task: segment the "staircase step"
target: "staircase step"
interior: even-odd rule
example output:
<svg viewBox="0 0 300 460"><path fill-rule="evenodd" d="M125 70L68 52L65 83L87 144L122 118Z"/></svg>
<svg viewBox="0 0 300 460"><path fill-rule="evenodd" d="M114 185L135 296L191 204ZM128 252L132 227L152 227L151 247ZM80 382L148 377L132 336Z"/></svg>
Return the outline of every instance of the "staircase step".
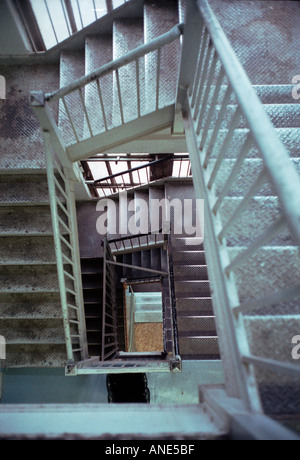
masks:
<svg viewBox="0 0 300 460"><path fill-rule="evenodd" d="M273 292L296 284L295 280L300 279L299 250L297 246L288 246L284 247L276 246L264 246L250 258L234 270L240 299L240 302L262 297ZM245 247L228 248L229 256L231 260L245 249ZM289 310L285 311L288 315Z"/></svg>
<svg viewBox="0 0 300 460"><path fill-rule="evenodd" d="M219 353L218 338L215 336L204 336L192 335L188 337L179 337L179 349L182 359L219 359Z"/></svg>
<svg viewBox="0 0 300 460"><path fill-rule="evenodd" d="M0 169L4 170L8 173L22 168L26 168L30 171L42 169L46 168L42 135L39 123L33 111L29 106L28 101L28 95L31 90L42 90L46 92L54 91L58 88L57 64L41 65L22 65L14 67L10 61L6 67L2 67L2 74L6 77L7 89L7 93L6 100L1 103L1 144Z"/></svg>
<svg viewBox="0 0 300 460"><path fill-rule="evenodd" d="M294 85L285 84L287 85L255 85L253 86L258 96L263 104L289 104L294 102L294 99L292 97L292 92Z"/></svg>
<svg viewBox="0 0 300 460"><path fill-rule="evenodd" d="M293 345L291 341L293 337L299 335L299 301L298 304L298 311L293 315L285 314L284 310L281 315L275 316L245 316L245 325L249 343L250 351L252 355L295 365L296 361L293 358L292 353ZM299 389L299 381L294 377L287 375L276 373L260 367L256 367L256 376L262 402L265 411L269 414L276 415L289 413L289 414L299 414L299 403L298 399Z"/></svg>
<svg viewBox="0 0 300 460"><path fill-rule="evenodd" d="M172 252L173 262L175 266L185 265L188 263L192 264L196 264L205 265L206 263L205 256L205 252L203 251L199 251L195 250L197 251L174 251Z"/></svg>
<svg viewBox="0 0 300 460"><path fill-rule="evenodd" d="M14 295L10 294L1 296L0 309L0 318L7 319L16 319L14 318L23 319L33 319L62 318L62 311L59 299L50 296L45 293L43 296L38 295L36 299L32 296L18 295ZM71 310L70 313L71 318L75 317L75 311Z"/></svg>
<svg viewBox="0 0 300 460"><path fill-rule="evenodd" d="M144 16L145 38L146 43L168 31L178 23L178 2L173 0L162 0L158 2L147 0L144 7ZM160 101L160 107L170 104L175 100L176 94L176 80L170 77L178 74L179 64L179 41L175 41L164 48L162 52L161 62L160 85L160 91L159 95ZM156 82L157 62L156 53L151 53L146 62L146 71L145 75L146 83L146 96L149 110L154 110L156 99L155 95L156 89Z"/></svg>
<svg viewBox="0 0 300 460"><path fill-rule="evenodd" d="M215 316L210 316L189 315L177 318L178 330L180 337L184 333L190 333L192 330L200 334L202 332L204 336L204 332L208 333L211 335L216 335Z"/></svg>
<svg viewBox="0 0 300 460"><path fill-rule="evenodd" d="M209 282L207 281L183 280L185 281L176 281L175 289L177 298L194 297L198 297L202 296L206 297L210 296L210 289Z"/></svg>
<svg viewBox="0 0 300 460"><path fill-rule="evenodd" d="M90 118L91 126L94 134L105 130L105 119L108 126L111 126L112 120L112 92L111 90L113 82L112 75L106 75L100 79L100 86L105 109L105 118L101 112L98 90L96 83L91 83L86 86L85 93L85 101ZM112 35L104 35L98 36L94 36L87 36L85 44L85 73L87 74L99 68L103 65L113 60L112 47Z"/></svg>
<svg viewBox="0 0 300 460"><path fill-rule="evenodd" d="M114 60L122 56L126 53L134 49L143 44L144 40L143 25L143 20L136 18L129 18L125 19L118 19L113 22L113 58ZM135 61L122 67L119 71L120 84L123 107L123 114L125 122L138 118L137 107L136 74L136 66ZM113 99L113 122L114 126L122 124L122 120L120 111L119 98L116 82L114 80ZM143 60L140 60L140 81L143 82Z"/></svg>
<svg viewBox="0 0 300 460"><path fill-rule="evenodd" d="M33 204L38 205L44 205L49 203L47 179L45 175L33 174L35 175L27 175L21 174L19 175L7 175L1 179L0 188L0 206L29 205Z"/></svg>
<svg viewBox="0 0 300 460"><path fill-rule="evenodd" d="M20 206L13 207L8 206L4 207L0 207L0 232L1 236L22 236L28 235L33 236L46 235L44 236L52 235L52 224L50 210L50 206L26 207Z"/></svg>
<svg viewBox="0 0 300 460"><path fill-rule="evenodd" d="M232 185L231 189L228 193L228 196L244 196L249 188L263 169L263 160L251 158L245 160L239 175ZM216 195L220 194L234 165L235 161L231 159L225 159L222 163L214 182ZM275 193L269 183L265 183L260 190L256 192L256 196L275 196ZM300 172L300 161L297 159L291 159L292 162L296 169ZM212 159L209 163L209 167L212 172L213 169L217 160Z"/></svg>
<svg viewBox="0 0 300 460"><path fill-rule="evenodd" d="M0 322L1 333L5 338L7 344L36 344L40 343L47 344L45 343L54 344L65 344L64 330L63 328L62 319L56 319L52 318L46 319L23 319L2 319L1 317Z"/></svg>
<svg viewBox="0 0 300 460"><path fill-rule="evenodd" d="M55 292L59 292L56 266L52 265L48 265L32 266L28 265L18 266L8 265L10 266L0 266L0 290L1 294L6 293L12 293Z"/></svg>
<svg viewBox="0 0 300 460"><path fill-rule="evenodd" d="M24 237L10 237L0 238L0 250L2 258L1 263L3 264L56 264L56 260L54 247L53 236L33 237L26 236Z"/></svg>
<svg viewBox="0 0 300 460"><path fill-rule="evenodd" d="M253 241L255 237L261 233L270 225L280 217L280 205L277 197L273 196L264 196L260 197L254 196L249 205L232 228L226 238L227 246L241 246L246 245ZM242 202L242 197L225 197L220 208L220 216L223 223L227 222L231 217L235 209ZM294 245L293 240L288 229L283 229L271 240L268 243L269 246L279 246Z"/></svg>
<svg viewBox="0 0 300 460"><path fill-rule="evenodd" d="M277 85L254 85L252 86L260 100L262 104L271 104L275 105L284 104L292 104L295 102L292 96L292 91L295 85L287 84L281 84ZM224 97L226 91L228 87L226 85L222 85L220 91L219 97L216 103L220 104ZM236 104L236 98L234 94L232 94L230 100L230 104ZM211 90L212 95L216 86L212 85Z"/></svg>
<svg viewBox="0 0 300 460"><path fill-rule="evenodd" d="M64 87L68 85L85 74L85 60L84 51L82 50L77 51L63 50L60 56L60 88ZM84 132L84 113L78 92L73 92L65 97L66 104L70 113L71 118L73 122L79 138L82 139ZM59 106L59 119L58 124L60 131L63 135L64 141L68 144L76 142L76 137L75 137L64 106L61 100Z"/></svg>
<svg viewBox="0 0 300 460"><path fill-rule="evenodd" d="M172 247L174 252L179 251L185 250L189 251L193 250L198 251L202 251L203 247L202 238L194 237L184 237L180 238L173 238L172 241Z"/></svg>
<svg viewBox="0 0 300 460"><path fill-rule="evenodd" d="M297 127L292 127L288 128L282 127L278 127L280 128L275 128L276 134L280 138L291 157L299 158L300 156L299 141L300 143L300 129ZM242 145L246 140L249 130L244 128L236 129L231 140L231 145L226 155L227 158L235 158L239 153ZM218 137L215 145L222 145L228 130L224 129L220 129L218 133ZM248 158L261 158L261 154L259 150L254 146L249 150ZM212 129L208 131L207 139L209 140L212 133ZM217 149L212 152L212 158L215 157Z"/></svg>
<svg viewBox="0 0 300 460"><path fill-rule="evenodd" d="M264 104L264 108L266 113L270 118L275 128L298 128L300 124L300 109L299 104L290 104ZM223 117L221 125L221 129L228 129L236 108L236 104L229 104L227 108ZM209 126L212 129L217 121L219 112L222 106L216 106L216 109ZM237 128L246 128L247 126L245 119L242 117L237 125ZM206 114L204 114L203 123L201 126L203 129L206 118Z"/></svg>
<svg viewBox="0 0 300 460"><path fill-rule="evenodd" d="M206 265L178 265L180 266L175 265L174 267L174 271L175 283L180 280L186 280L184 279L193 280L208 280L207 267Z"/></svg>
<svg viewBox="0 0 300 460"><path fill-rule="evenodd" d="M81 270L82 274L88 275L89 274L95 274L99 275L103 274L103 258L82 258L81 256Z"/></svg>
<svg viewBox="0 0 300 460"><path fill-rule="evenodd" d="M6 365L11 368L41 368L39 367L48 368L64 368L67 360L66 348L65 343L49 344L38 343L36 344L21 344L15 344L7 345L6 354Z"/></svg>
<svg viewBox="0 0 300 460"><path fill-rule="evenodd" d="M196 313L203 316L204 312L208 314L212 314L213 310L212 309L212 300L209 296L207 297L178 297L176 300L176 308L177 314L184 315L190 312Z"/></svg>

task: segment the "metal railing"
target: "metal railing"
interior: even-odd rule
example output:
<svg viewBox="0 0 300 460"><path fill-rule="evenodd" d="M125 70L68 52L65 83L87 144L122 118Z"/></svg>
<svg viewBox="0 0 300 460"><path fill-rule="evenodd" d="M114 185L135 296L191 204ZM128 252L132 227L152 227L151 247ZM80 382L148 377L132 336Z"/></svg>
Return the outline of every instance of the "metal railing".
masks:
<svg viewBox="0 0 300 460"><path fill-rule="evenodd" d="M174 271L173 254L172 249L171 238L168 234L167 257L168 261L169 279L170 306L172 326L172 335L173 353L174 357L178 357L180 352L179 348L178 329L177 321L176 304L175 282L174 277Z"/></svg>
<svg viewBox="0 0 300 460"><path fill-rule="evenodd" d="M121 237L107 240L109 246L112 254L119 255L128 253L132 253L138 251L163 247L166 247L168 234L163 234L161 229L156 232L140 233L133 235L128 235L124 237Z"/></svg>
<svg viewBox="0 0 300 460"><path fill-rule="evenodd" d="M52 150L48 133L43 132L47 166L47 174L52 221L60 296L66 345L68 365L70 365L87 358L88 354L81 275L76 213L74 186L73 181L69 179L67 168L63 167Z"/></svg>
<svg viewBox="0 0 300 460"><path fill-rule="evenodd" d="M113 360L118 352L118 333L116 311L116 283L114 266L108 263L114 260L108 243L106 239L102 239L103 253L103 293L102 316L102 334L101 357L101 361Z"/></svg>
<svg viewBox="0 0 300 460"><path fill-rule="evenodd" d="M183 25L177 25L167 33L145 44L73 82L69 85L54 92L45 95L45 100L53 109L57 103L60 116L59 131L66 145L74 147L84 140L85 144L80 147L80 151L76 149L72 150L72 160L78 160L100 150L97 135L108 133L111 141L110 131L114 128L120 127L134 120L140 120L140 123L131 130L126 129L126 136L133 138L142 131L151 130L150 122L143 128L141 119L145 115L174 105L176 93L176 79L173 74L178 72L178 54L172 47L177 46L177 42L183 31ZM172 77L173 85L167 85L169 73ZM119 133L113 140L118 144L118 136L125 134ZM151 78L144 78L151 74ZM151 72L147 71L151 66Z"/></svg>
<svg viewBox="0 0 300 460"><path fill-rule="evenodd" d="M249 410L262 411L257 375L259 370L300 377L300 367L289 361L278 361L269 356L262 350L264 356L254 356L247 338L247 325L244 313L261 311L265 308L300 296L299 280L295 279L292 285L278 287L275 293L272 285L263 288L240 299L240 278L246 264L252 263L249 258L257 256L266 245L280 235L292 245L300 243L300 179L282 143L278 138L273 126L222 29L206 0L199 0L192 6L185 29L185 42L183 46L183 67L188 55L190 64L189 70L180 82L178 101L185 105L184 121L196 195L205 199L205 212L207 263L214 292L213 297L227 390L230 395L241 398ZM271 219L263 226L257 223L255 213L251 211L254 197L263 189L264 195L273 194L279 204ZM254 232L233 256L230 246L235 246L238 228L245 214L248 220L247 225ZM259 153L262 168L251 175L246 170L248 158L253 149ZM234 186L239 187L239 196L232 212L228 214L228 200ZM255 275L268 279L267 264L260 263ZM230 168L225 175L228 158L232 159ZM232 158L232 149L239 153ZM196 50L190 47L196 43Z"/></svg>

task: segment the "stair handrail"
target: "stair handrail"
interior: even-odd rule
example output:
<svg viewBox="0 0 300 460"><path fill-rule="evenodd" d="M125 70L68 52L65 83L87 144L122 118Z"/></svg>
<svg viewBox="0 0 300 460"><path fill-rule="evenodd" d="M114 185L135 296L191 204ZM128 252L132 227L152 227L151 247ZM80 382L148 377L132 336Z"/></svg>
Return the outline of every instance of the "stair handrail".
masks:
<svg viewBox="0 0 300 460"><path fill-rule="evenodd" d="M167 234L163 233L163 229L153 232L152 231L145 233L139 233L131 235L127 235L123 237L120 237L112 239L107 239L107 243L110 248L112 253L115 254L121 251L129 251L127 252L133 251L137 252L138 249L145 249L145 244L143 245L140 240L142 238L146 238L147 240L146 246L153 247L153 246L157 247L161 247L161 246L165 247L167 243ZM133 240L138 240L138 244L133 246ZM126 246L125 241L130 241L130 246ZM149 241L149 237L154 237L154 241ZM122 246L120 247L117 246L117 243L122 243ZM160 237L163 236L163 239L159 240L158 237ZM115 245L113 250L110 245Z"/></svg>
<svg viewBox="0 0 300 460"><path fill-rule="evenodd" d="M250 347L243 315L244 311L254 310L273 305L275 297L274 292L261 298L240 303L234 270L238 268L278 233L284 224L288 227L296 243L300 245L300 179L287 153L237 57L210 6L207 0L198 0L190 4L184 39L177 102L183 106L183 117L188 147L192 164L195 195L204 198L206 209L206 219L207 266L212 283L214 308L217 322L226 387L229 395L240 399L247 410L251 412L263 412L255 370L260 367L280 374L300 376L300 369L297 365L251 354ZM262 187L265 182L271 183L281 204L281 215L247 247L230 261L226 239L228 230L237 220L249 204L250 200ZM262 156L264 167L256 177L232 215L224 226L218 210L222 201L241 171L246 157L253 146L258 148ZM247 123L247 136L243 141L234 166L221 190L220 195L216 197L214 180L232 143L232 139L242 116ZM237 98L235 113L226 126L226 135L221 144L217 138L221 126L227 114L227 108L233 95ZM299 284L294 287L285 288L278 291L279 300L289 300L299 295ZM229 83L225 84L225 93L208 143L208 129L211 127L225 76ZM217 145L219 151L208 168L212 152ZM189 59L191 64L185 76L184 69ZM217 63L221 64L216 72Z"/></svg>
<svg viewBox="0 0 300 460"><path fill-rule="evenodd" d="M155 232L139 233L132 235L127 235L123 237L113 238L115 239L110 239L108 238L107 240L109 244L124 241L129 239L133 239L148 236L155 234L155 235L162 234L162 230L163 230L162 228Z"/></svg>
<svg viewBox="0 0 300 460"><path fill-rule="evenodd" d="M149 53L169 44L178 38L183 34L184 25L180 23L175 26L169 31L165 33L145 44L144 44L114 60L106 64L84 76L74 81L68 85L57 90L51 93L45 93L45 101L50 102L56 101L92 82L125 65L135 61Z"/></svg>
<svg viewBox="0 0 300 460"><path fill-rule="evenodd" d="M102 321L101 352L100 361L113 360L119 350L118 343L117 327L116 304L116 286L114 276L114 267L107 262L114 259L114 257L107 242L107 238L103 238L101 242L103 249L103 288L102 311ZM106 353L106 348L110 349ZM109 295L109 303L107 300Z"/></svg>
<svg viewBox="0 0 300 460"><path fill-rule="evenodd" d="M175 357L180 355L179 343L178 334L178 328L176 308L176 297L175 288L174 269L173 258L172 243L171 232L167 237L167 259L169 275L169 281L170 299L171 305L172 325L173 339L174 353Z"/></svg>
<svg viewBox="0 0 300 460"><path fill-rule="evenodd" d="M74 184L69 175L69 170L62 165L56 157L51 147L50 134L43 132L43 138L45 151L51 215L56 261L59 288L67 357L67 364L66 369L77 361L87 359L88 353L86 327L84 313L84 307L81 270L80 265L80 257L78 236Z"/></svg>
<svg viewBox="0 0 300 460"><path fill-rule="evenodd" d="M208 0L197 0L197 4L216 50L221 61L230 84L238 100L241 109L247 121L256 143L262 154L267 172L282 204L283 211L298 244L300 245L300 178L298 173L291 163L289 155L281 141L276 134L272 123L252 86L250 81L245 71L233 49L218 20L209 5Z"/></svg>

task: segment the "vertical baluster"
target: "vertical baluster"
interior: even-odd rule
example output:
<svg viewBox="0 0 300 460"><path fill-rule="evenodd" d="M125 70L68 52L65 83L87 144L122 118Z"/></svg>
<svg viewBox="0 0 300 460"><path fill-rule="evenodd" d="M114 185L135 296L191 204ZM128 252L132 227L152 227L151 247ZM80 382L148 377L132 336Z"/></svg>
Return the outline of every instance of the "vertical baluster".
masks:
<svg viewBox="0 0 300 460"><path fill-rule="evenodd" d="M196 99L195 103L195 107L193 117L194 120L196 120L198 116L200 108L200 104L202 99L203 94L203 90L205 79L208 69L209 63L213 49L212 45L210 41L209 35L207 35L207 47L205 59L203 65L203 67L200 80Z"/></svg>
<svg viewBox="0 0 300 460"><path fill-rule="evenodd" d="M141 115L141 103L140 86L140 81L139 64L139 59L136 59L135 64L136 62L136 79L137 95L137 99L138 117L142 116Z"/></svg>
<svg viewBox="0 0 300 460"><path fill-rule="evenodd" d="M93 134L89 118L87 111L87 110L84 99L82 92L82 88L79 88L78 90L80 98L80 99L84 112L88 126L91 137L93 137Z"/></svg>
<svg viewBox="0 0 300 460"><path fill-rule="evenodd" d="M65 98L63 95L62 100L63 104L68 118L72 128L74 134L77 142L79 142L79 140L78 135L73 122L68 108L66 102Z"/></svg>
<svg viewBox="0 0 300 460"><path fill-rule="evenodd" d="M241 116L241 111L239 106L237 106L233 117L230 123L228 131L220 149L219 148L219 153L216 162L209 180L207 185L208 189L211 189L214 180L221 164L221 163L227 152L229 147L231 144L234 133L234 132L239 121Z"/></svg>
<svg viewBox="0 0 300 460"><path fill-rule="evenodd" d="M228 86L221 106L216 123L214 125L213 133L212 133L208 147L207 147L205 159L203 165L204 169L205 168L207 167L210 156L215 145L215 142L221 126L221 124L224 118L224 114L227 109L228 102L229 102L232 91L230 87L231 86Z"/></svg>
<svg viewBox="0 0 300 460"><path fill-rule="evenodd" d="M196 98L198 97L199 89L199 80L201 79L202 71L203 73L204 59L205 54L209 41L209 35L206 29L204 29L204 32L202 44L200 52L199 61L199 66L197 70L197 74L195 80L193 93L191 103L192 108L194 108L196 104Z"/></svg>
<svg viewBox="0 0 300 460"><path fill-rule="evenodd" d="M97 79L96 82L98 91L99 99L101 107L102 113L105 129L105 131L108 131L108 127L107 120L105 112L104 104L103 99L102 92L99 79Z"/></svg>
<svg viewBox="0 0 300 460"><path fill-rule="evenodd" d="M122 99L121 93L120 80L119 75L119 71L117 68L115 71L116 75L117 88L118 94L119 104L120 110L121 120L122 126L124 123L124 115Z"/></svg>
<svg viewBox="0 0 300 460"><path fill-rule="evenodd" d="M202 34L202 39L200 45L198 59L194 80L189 92L189 96L192 97L191 102L191 107L193 108L195 104L195 100L198 86L198 80L199 80L203 62L204 52L206 41L207 35L205 26L202 26L202 31L198 32Z"/></svg>
<svg viewBox="0 0 300 460"><path fill-rule="evenodd" d="M160 76L161 58L161 49L160 47L157 51L157 64L156 83L156 110L158 110L159 106L159 100L160 82Z"/></svg>
<svg viewBox="0 0 300 460"><path fill-rule="evenodd" d="M201 105L201 109L199 114L197 126L196 130L197 136L199 133L202 125L205 109L206 109L208 104L207 104L210 92L212 87L212 83L218 58L215 49L213 49L213 56L211 65L207 79L205 92L204 93L203 100Z"/></svg>
<svg viewBox="0 0 300 460"><path fill-rule="evenodd" d="M107 270L107 265L106 261L107 255L107 248L106 246L107 244L105 239L103 242L103 290L102 311L102 337L101 356L101 360L104 361L105 348L105 344L106 318L106 292Z"/></svg>
<svg viewBox="0 0 300 460"><path fill-rule="evenodd" d="M216 85L214 89L212 100L211 100L209 109L204 128L200 137L200 144L199 146L200 150L203 150L207 137L208 132L213 114L215 111L216 106L220 92L220 89L225 75L224 68L221 66L217 80Z"/></svg>

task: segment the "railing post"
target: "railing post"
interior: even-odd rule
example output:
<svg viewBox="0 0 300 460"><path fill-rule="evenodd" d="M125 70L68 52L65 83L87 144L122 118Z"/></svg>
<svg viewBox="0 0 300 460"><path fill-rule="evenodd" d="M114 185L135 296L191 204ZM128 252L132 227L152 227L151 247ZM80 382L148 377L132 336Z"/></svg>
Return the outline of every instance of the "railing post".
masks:
<svg viewBox="0 0 300 460"><path fill-rule="evenodd" d="M210 208L210 197L206 187L206 181L200 159L196 134L193 128L192 113L186 113L184 117L186 137L193 173L193 178L196 198L204 198L205 206L205 241L207 265L212 286L212 294L220 349L223 366L227 395L242 399L248 409L252 408L254 411L261 412L260 400L257 391L254 378L252 374L247 375L241 361L241 355L237 341L236 332L236 327L239 320L235 320L230 306L238 303L238 298L235 284L231 277L225 280L223 266L227 265L228 257L226 247L219 242L215 234L215 228L220 226L219 218L212 215ZM247 342L243 342L242 347L247 347ZM240 336L240 340L245 339ZM214 267L212 272L211 267Z"/></svg>
<svg viewBox="0 0 300 460"><path fill-rule="evenodd" d="M75 280L75 287L77 306L79 308L78 313L80 339L83 359L88 359L88 350L86 328L83 294L81 270L80 265L80 258L79 243L75 198L74 186L74 182L70 179L66 173L67 180L66 181L66 189L68 196L67 206L70 216L70 242L73 249L73 262L74 264L73 269Z"/></svg>
<svg viewBox="0 0 300 460"><path fill-rule="evenodd" d="M103 287L102 308L102 327L101 348L101 361L104 361L105 347L105 328L106 330L105 323L106 300L106 288L107 266L106 262L107 248L107 241L105 238L102 242L103 250Z"/></svg>
<svg viewBox="0 0 300 460"><path fill-rule="evenodd" d="M198 53L201 41L201 35L204 25L202 17L195 1L188 2L187 18L184 26L183 43L182 47L180 71L177 93L176 106L176 112L180 111L186 107L186 90L191 87L195 76L198 58Z"/></svg>

